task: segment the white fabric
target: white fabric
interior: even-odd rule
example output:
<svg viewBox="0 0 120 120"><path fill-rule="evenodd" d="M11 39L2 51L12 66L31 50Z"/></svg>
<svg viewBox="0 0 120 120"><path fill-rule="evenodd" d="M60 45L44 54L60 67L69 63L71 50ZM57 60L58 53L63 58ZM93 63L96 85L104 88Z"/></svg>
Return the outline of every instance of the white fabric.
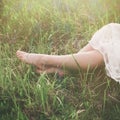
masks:
<svg viewBox="0 0 120 120"><path fill-rule="evenodd" d="M111 23L107 25L106 25L99 30L94 34L92 38L89 42L90 45L95 49L96 49L103 55L105 64L106 71L107 75L115 80L120 83L120 24L115 23Z"/></svg>

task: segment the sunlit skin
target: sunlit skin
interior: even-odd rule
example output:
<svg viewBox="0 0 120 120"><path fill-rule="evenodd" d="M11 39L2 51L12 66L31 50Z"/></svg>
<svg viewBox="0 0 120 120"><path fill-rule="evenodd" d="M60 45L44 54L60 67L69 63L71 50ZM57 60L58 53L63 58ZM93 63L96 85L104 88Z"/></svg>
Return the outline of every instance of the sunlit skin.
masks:
<svg viewBox="0 0 120 120"><path fill-rule="evenodd" d="M102 54L98 51L94 49L88 43L86 46L77 53L66 55L53 55L41 54L29 53L21 51L18 50L16 53L17 57L22 61L26 63L31 64L37 67L36 72L41 73L45 72L48 73L54 73L56 72L60 74L64 74L64 73L63 69L74 70L78 70L79 68L79 67L83 69L87 69L88 67L88 65L91 69L103 65L104 62Z"/></svg>

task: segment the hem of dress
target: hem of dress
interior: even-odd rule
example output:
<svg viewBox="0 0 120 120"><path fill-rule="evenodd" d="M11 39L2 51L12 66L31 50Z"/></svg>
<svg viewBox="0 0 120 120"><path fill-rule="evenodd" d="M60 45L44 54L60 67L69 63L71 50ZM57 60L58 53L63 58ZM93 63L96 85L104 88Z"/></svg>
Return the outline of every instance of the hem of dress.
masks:
<svg viewBox="0 0 120 120"><path fill-rule="evenodd" d="M96 47L89 41L89 43L93 48L99 52L100 52L100 53L103 57L105 65L105 68L109 71L110 74L109 68L108 70L107 68L106 61L104 54ZM112 76L111 77L111 73L110 75L106 73L108 77L112 78L114 80L120 84L120 81L115 78Z"/></svg>

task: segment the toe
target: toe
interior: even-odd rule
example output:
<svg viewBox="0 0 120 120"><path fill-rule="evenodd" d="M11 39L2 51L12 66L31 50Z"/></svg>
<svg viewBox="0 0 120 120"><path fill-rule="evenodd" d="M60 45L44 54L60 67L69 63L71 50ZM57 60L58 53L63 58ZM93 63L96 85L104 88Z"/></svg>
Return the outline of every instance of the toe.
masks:
<svg viewBox="0 0 120 120"><path fill-rule="evenodd" d="M20 60L24 60L26 56L26 52L25 52L18 50L16 53L17 56Z"/></svg>

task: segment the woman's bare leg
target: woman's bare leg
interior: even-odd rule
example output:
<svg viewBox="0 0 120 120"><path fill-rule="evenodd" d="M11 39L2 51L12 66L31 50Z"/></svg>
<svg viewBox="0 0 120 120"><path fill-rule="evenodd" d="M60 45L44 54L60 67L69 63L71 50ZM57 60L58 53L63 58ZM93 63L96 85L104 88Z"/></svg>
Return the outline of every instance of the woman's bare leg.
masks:
<svg viewBox="0 0 120 120"><path fill-rule="evenodd" d="M72 69L78 70L80 66L83 69L87 69L89 65L90 68L92 68L102 65L104 61L103 62L103 57L100 52L99 52L96 50L91 50L93 51L83 52L79 52L75 54L71 55L53 55L39 54L35 54L27 53L20 51L17 52L17 54L18 58L27 63L35 65L38 67L45 66L43 65L47 66L51 66L59 68L65 68L70 69L74 70Z"/></svg>
<svg viewBox="0 0 120 120"><path fill-rule="evenodd" d="M79 67L83 69L87 69L89 65L90 69L91 68L97 67L102 65L104 62L103 57L100 52L96 51L98 50L93 50L91 51L85 52L81 52L71 55L66 55L56 56L58 55L53 56L49 56L45 58L47 62L47 64L51 65L52 66L56 66L62 68L66 68L71 70L75 69L73 70L78 70L79 68Z"/></svg>
<svg viewBox="0 0 120 120"><path fill-rule="evenodd" d="M62 69L55 67L50 66L52 67L47 67L44 69L37 69L36 72L39 73L44 73L42 72L51 73L55 73L56 72L61 75L63 75L67 72L65 70L63 71ZM94 50L90 44L88 44L82 48L78 53L81 52L86 52Z"/></svg>
<svg viewBox="0 0 120 120"><path fill-rule="evenodd" d="M21 51L17 51L17 53L16 53L18 58L22 61L29 64L35 65L37 68L36 67L36 72L41 74L44 73L44 72L49 74L50 73L56 73L56 72L61 76L65 74L66 72L62 69L54 66L46 65L44 60L41 59L43 59L42 54L38 54L30 53L31 54ZM40 61L42 62L39 62Z"/></svg>
<svg viewBox="0 0 120 120"><path fill-rule="evenodd" d="M44 68L46 69L37 69L36 72L41 74L42 73L46 72L47 73L56 73L56 72L61 75L63 75L67 72L66 71L61 69L57 67L56 67L49 66L49 67ZM81 52L86 52L94 50L90 44L88 44L82 48L78 53Z"/></svg>

